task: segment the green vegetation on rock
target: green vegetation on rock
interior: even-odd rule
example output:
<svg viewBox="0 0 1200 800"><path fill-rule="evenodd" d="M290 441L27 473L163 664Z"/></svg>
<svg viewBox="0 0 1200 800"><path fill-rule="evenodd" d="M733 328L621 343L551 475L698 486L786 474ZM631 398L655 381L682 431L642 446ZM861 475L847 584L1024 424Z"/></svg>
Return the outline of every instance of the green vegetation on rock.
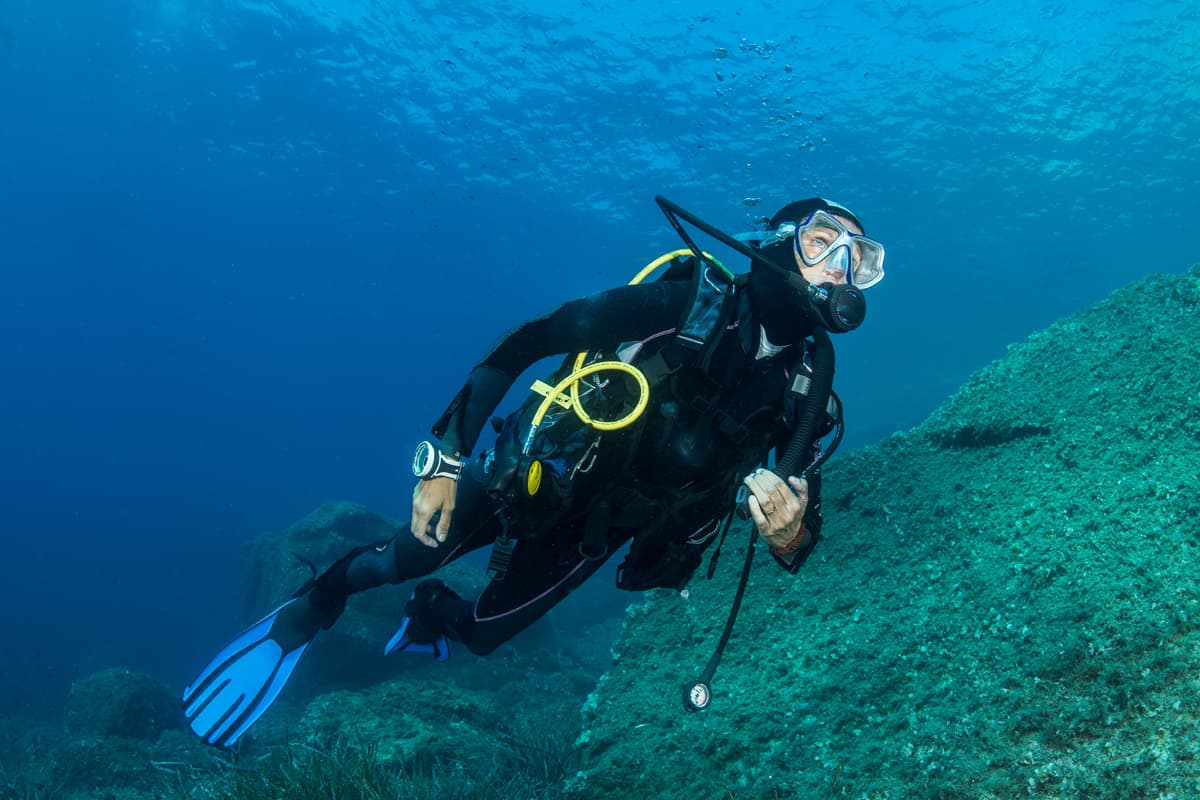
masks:
<svg viewBox="0 0 1200 800"><path fill-rule="evenodd" d="M922 426L836 460L825 471L826 539L798 577L787 576L759 552L742 613L714 686L714 705L701 715L683 712L679 687L698 674L719 634L736 584L739 558L725 557L714 581L695 580L687 599L666 591L650 597L629 617L613 666L585 708L582 772L571 781L575 796L617 798L1194 797L1200 795L1200 366L1200 267L1182 277L1151 277L1011 348L1005 358L978 373Z"/></svg>

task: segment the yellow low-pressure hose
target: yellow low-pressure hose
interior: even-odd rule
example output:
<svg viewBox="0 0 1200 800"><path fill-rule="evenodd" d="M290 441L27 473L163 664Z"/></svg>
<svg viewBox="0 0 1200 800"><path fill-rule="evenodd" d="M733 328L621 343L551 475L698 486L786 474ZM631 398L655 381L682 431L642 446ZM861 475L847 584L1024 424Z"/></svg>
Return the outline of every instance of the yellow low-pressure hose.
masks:
<svg viewBox="0 0 1200 800"><path fill-rule="evenodd" d="M527 454L532 445L534 436L550 406L556 403L573 410L582 422L598 430L606 431L617 430L632 424L644 412L649 400L649 384L644 374L633 365L617 360L600 361L584 366L588 351L577 354L573 371L552 387L541 381L534 383L533 390L545 395L531 422L531 426L524 443L522 452ZM615 420L597 420L588 415L583 406L579 391L579 383L583 378L602 371L626 372L638 382L639 396L634 408L627 415ZM628 284L638 284L664 264L675 258L692 255L691 249L678 249L663 255L649 263ZM708 253L703 253L704 258L715 264L729 275L729 271L718 261ZM570 391L569 398L561 393L569 387Z"/></svg>
<svg viewBox="0 0 1200 800"><path fill-rule="evenodd" d="M572 399L569 405L584 422L599 430L616 430L631 424L644 410L649 400L649 386L645 375L633 365L620 361L613 360L596 362L576 369L547 391L532 420L531 432L538 427L551 405L563 402L560 398L560 393L569 386L590 375L604 371L616 371L628 373L637 381L639 388L639 398L633 410L623 417L609 421L597 420L587 416L578 400Z"/></svg>

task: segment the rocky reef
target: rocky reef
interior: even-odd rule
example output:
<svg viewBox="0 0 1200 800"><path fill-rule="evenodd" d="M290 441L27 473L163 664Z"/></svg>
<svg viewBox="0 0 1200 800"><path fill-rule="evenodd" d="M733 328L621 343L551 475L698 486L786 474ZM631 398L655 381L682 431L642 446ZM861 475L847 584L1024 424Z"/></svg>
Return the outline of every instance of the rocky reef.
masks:
<svg viewBox="0 0 1200 800"><path fill-rule="evenodd" d="M127 800L222 799L433 797L495 798L559 796L564 778L578 767L579 708L608 664L608 646L619 630L619 617L612 613L596 615L579 603L525 631L518 646L504 645L485 660L461 650L445 664L424 655L383 656L382 647L398 624L410 586L385 587L353 597L335 628L322 633L275 705L232 751L209 747L185 730L178 692L150 676L115 667L78 679L67 700L64 725L0 721L0 797ZM257 619L290 595L312 575L308 563L324 568L353 547L389 538L399 524L353 503L335 502L322 505L286 530L257 536L243 548L245 621ZM478 593L485 579L482 566L456 563L438 574L465 594ZM557 631L559 620L571 633Z"/></svg>
<svg viewBox="0 0 1200 800"><path fill-rule="evenodd" d="M697 578L686 598L668 591L651 595L631 612L614 652L615 662L585 706L581 772L570 782L572 797L855 798L1189 797L1200 787L1200 266L1182 276L1148 278L1010 348L1005 357L981 371L919 427L835 460L825 472L826 538L799 576L786 575L759 552L741 614L713 688L715 697L708 711L688 714L681 703L681 685L697 677L718 638L735 590L741 559L726 553L712 582Z"/></svg>

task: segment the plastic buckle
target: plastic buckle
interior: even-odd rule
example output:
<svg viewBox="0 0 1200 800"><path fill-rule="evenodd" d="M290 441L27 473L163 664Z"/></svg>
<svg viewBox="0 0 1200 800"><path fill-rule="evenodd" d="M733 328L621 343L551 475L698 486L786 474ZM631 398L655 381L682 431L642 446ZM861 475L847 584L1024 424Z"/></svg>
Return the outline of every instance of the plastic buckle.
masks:
<svg viewBox="0 0 1200 800"><path fill-rule="evenodd" d="M511 563L516 541L505 534L493 542L493 547L486 571L489 578L495 581L501 581L505 578Z"/></svg>

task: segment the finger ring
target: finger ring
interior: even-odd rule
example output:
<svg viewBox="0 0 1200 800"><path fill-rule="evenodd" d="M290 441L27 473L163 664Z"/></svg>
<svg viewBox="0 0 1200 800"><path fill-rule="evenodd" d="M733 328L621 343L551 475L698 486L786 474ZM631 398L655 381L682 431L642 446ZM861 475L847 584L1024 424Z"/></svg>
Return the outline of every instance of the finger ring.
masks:
<svg viewBox="0 0 1200 800"><path fill-rule="evenodd" d="M772 515L775 511L775 506L773 501L768 509L765 505L763 509L765 515Z"/></svg>

